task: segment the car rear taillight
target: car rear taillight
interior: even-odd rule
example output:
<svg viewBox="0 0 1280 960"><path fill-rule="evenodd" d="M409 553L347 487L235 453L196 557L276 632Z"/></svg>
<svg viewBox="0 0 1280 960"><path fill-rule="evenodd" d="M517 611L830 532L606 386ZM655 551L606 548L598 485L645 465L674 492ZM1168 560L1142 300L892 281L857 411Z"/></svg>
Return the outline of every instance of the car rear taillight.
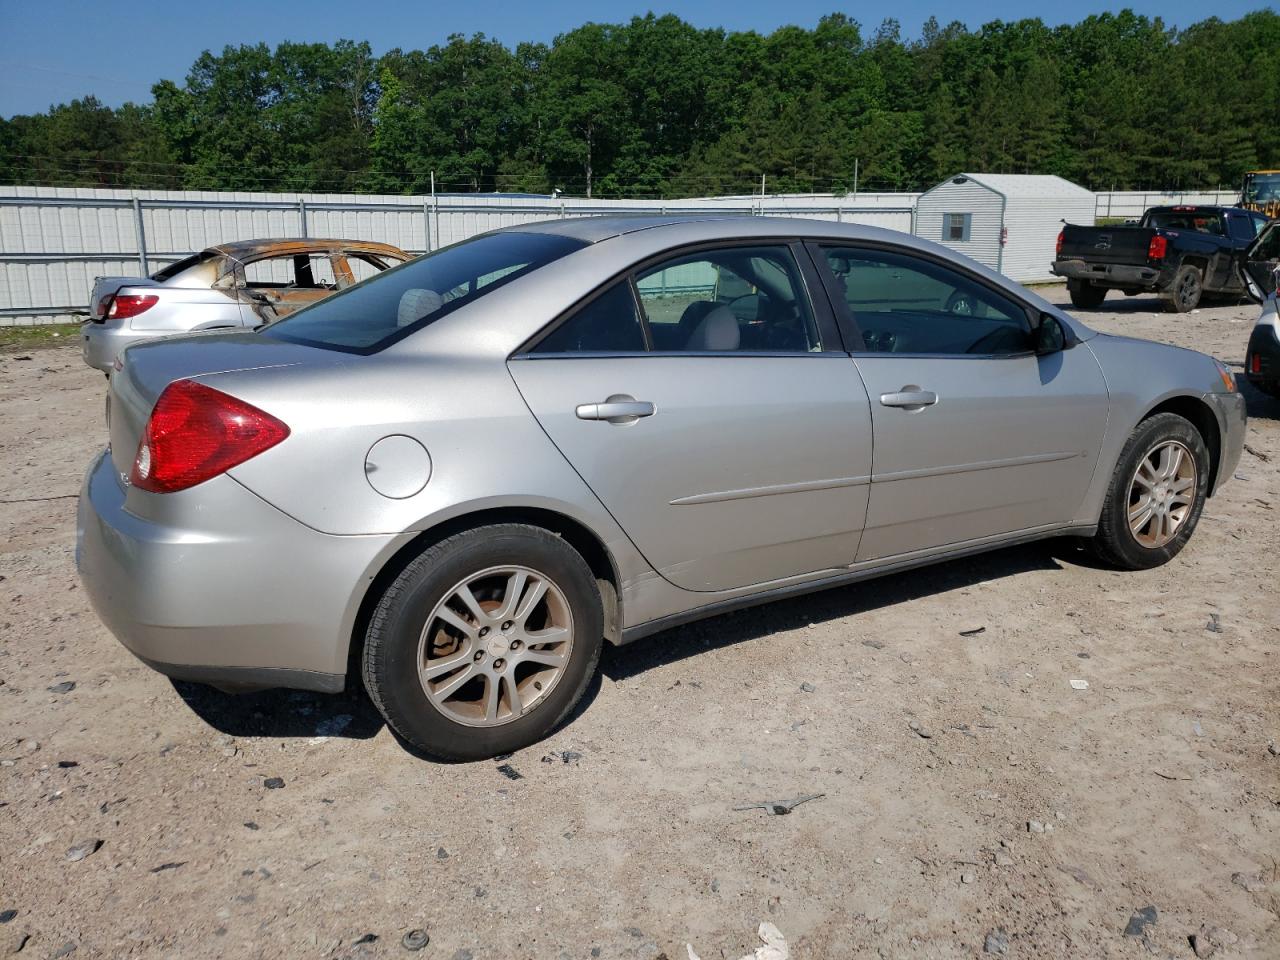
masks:
<svg viewBox="0 0 1280 960"><path fill-rule="evenodd" d="M158 295L117 295L111 301L110 306L106 314L108 319L121 319L133 317L149 309L158 302Z"/></svg>
<svg viewBox="0 0 1280 960"><path fill-rule="evenodd" d="M1167 238L1162 235L1154 235L1149 242L1148 255L1148 259L1153 261L1164 259L1167 253L1168 243Z"/></svg>
<svg viewBox="0 0 1280 960"><path fill-rule="evenodd" d="M149 418L139 445L131 476L132 485L149 492L166 493L186 489L227 471L278 444L289 436L290 430L284 423L250 404L192 380L180 380L172 383L162 392Z"/></svg>
<svg viewBox="0 0 1280 960"><path fill-rule="evenodd" d="M1060 231L1057 237L1055 254L1060 255L1063 247L1064 241L1065 231Z"/></svg>
<svg viewBox="0 0 1280 960"><path fill-rule="evenodd" d="M1261 354L1256 353L1249 356L1249 372L1253 374L1261 374Z"/></svg>

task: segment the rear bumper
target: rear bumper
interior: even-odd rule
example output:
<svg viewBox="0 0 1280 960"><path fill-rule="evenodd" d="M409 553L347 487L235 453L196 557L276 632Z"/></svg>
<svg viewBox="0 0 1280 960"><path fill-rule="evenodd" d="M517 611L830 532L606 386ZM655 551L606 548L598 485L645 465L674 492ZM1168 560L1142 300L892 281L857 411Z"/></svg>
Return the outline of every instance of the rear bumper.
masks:
<svg viewBox="0 0 1280 960"><path fill-rule="evenodd" d="M1061 259L1055 261L1051 268L1054 274L1065 278L1087 282L1093 285L1113 289L1161 290L1168 285L1172 274L1155 266L1099 263L1078 259Z"/></svg>
<svg viewBox="0 0 1280 960"><path fill-rule="evenodd" d="M134 343L155 338L156 334L137 333L127 328L112 327L102 323L87 322L82 324L80 333L83 359L89 366L107 373L111 371L115 360L126 347Z"/></svg>
<svg viewBox="0 0 1280 960"><path fill-rule="evenodd" d="M1271 391L1275 391L1280 383L1280 338L1273 323L1259 323L1254 328L1251 334L1246 354L1245 368L1247 380L1257 387Z"/></svg>
<svg viewBox="0 0 1280 960"><path fill-rule="evenodd" d="M92 606L109 630L138 658L168 676L230 687L284 686L333 692L344 686L350 637L359 603L375 571L404 538L389 536L332 536L316 532L270 506L225 475L181 493L165 495L164 509L193 520L180 526L145 520L126 510L126 493L106 452L90 467L81 493L77 522L76 564Z"/></svg>

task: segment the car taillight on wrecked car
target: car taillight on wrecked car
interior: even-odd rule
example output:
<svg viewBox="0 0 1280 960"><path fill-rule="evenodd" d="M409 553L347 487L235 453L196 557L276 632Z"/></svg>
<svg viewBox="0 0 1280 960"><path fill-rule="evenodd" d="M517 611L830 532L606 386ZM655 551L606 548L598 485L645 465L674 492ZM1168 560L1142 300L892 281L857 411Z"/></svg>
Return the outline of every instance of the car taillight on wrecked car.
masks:
<svg viewBox="0 0 1280 960"><path fill-rule="evenodd" d="M131 476L131 485L150 492L167 493L187 489L245 462L286 439L290 432L286 424L250 404L192 380L180 380L172 383L162 392L147 423L139 445Z"/></svg>
<svg viewBox="0 0 1280 960"><path fill-rule="evenodd" d="M123 319L132 317L142 313L156 304L159 298L155 295L148 294L146 295L117 295L112 298L106 316L110 319Z"/></svg>

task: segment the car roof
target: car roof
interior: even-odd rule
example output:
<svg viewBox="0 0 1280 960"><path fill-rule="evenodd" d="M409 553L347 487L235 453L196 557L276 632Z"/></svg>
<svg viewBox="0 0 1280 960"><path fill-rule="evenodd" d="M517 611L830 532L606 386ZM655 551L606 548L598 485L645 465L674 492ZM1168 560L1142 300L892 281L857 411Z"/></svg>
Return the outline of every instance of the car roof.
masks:
<svg viewBox="0 0 1280 960"><path fill-rule="evenodd" d="M658 233L672 245L711 239L739 239L784 237L876 240L925 249L934 246L909 234L872 226L809 218L742 215L709 214L705 215L623 215L552 220L504 227L500 231L559 235L591 244L643 231Z"/></svg>
<svg viewBox="0 0 1280 960"><path fill-rule="evenodd" d="M1243 214L1257 213L1246 209L1231 205L1193 204L1172 204L1151 207L1145 212L1181 212L1214 211L1225 213L1233 212Z"/></svg>
<svg viewBox="0 0 1280 960"><path fill-rule="evenodd" d="M344 251L388 256L401 260L409 259L411 255L392 245L378 242L314 238L272 238L240 241L217 245L208 248L232 259L240 261L267 256L282 256L312 253L332 254Z"/></svg>

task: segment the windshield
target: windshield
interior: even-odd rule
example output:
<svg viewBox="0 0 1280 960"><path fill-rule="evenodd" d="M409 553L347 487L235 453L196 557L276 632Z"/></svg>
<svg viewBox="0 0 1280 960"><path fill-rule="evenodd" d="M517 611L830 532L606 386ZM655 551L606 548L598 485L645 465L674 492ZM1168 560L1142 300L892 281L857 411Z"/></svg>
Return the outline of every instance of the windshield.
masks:
<svg viewBox="0 0 1280 960"><path fill-rule="evenodd" d="M1222 217L1218 212L1198 209L1185 210L1155 211L1148 216L1147 226L1160 229L1188 230L1221 236L1225 234Z"/></svg>
<svg viewBox="0 0 1280 960"><path fill-rule="evenodd" d="M1265 204L1280 201L1280 173L1258 173L1246 175L1242 197L1244 204Z"/></svg>
<svg viewBox="0 0 1280 960"><path fill-rule="evenodd" d="M500 232L474 238L392 268L267 326L261 333L272 338L355 353L373 353L511 281L586 245L581 241L551 234Z"/></svg>

